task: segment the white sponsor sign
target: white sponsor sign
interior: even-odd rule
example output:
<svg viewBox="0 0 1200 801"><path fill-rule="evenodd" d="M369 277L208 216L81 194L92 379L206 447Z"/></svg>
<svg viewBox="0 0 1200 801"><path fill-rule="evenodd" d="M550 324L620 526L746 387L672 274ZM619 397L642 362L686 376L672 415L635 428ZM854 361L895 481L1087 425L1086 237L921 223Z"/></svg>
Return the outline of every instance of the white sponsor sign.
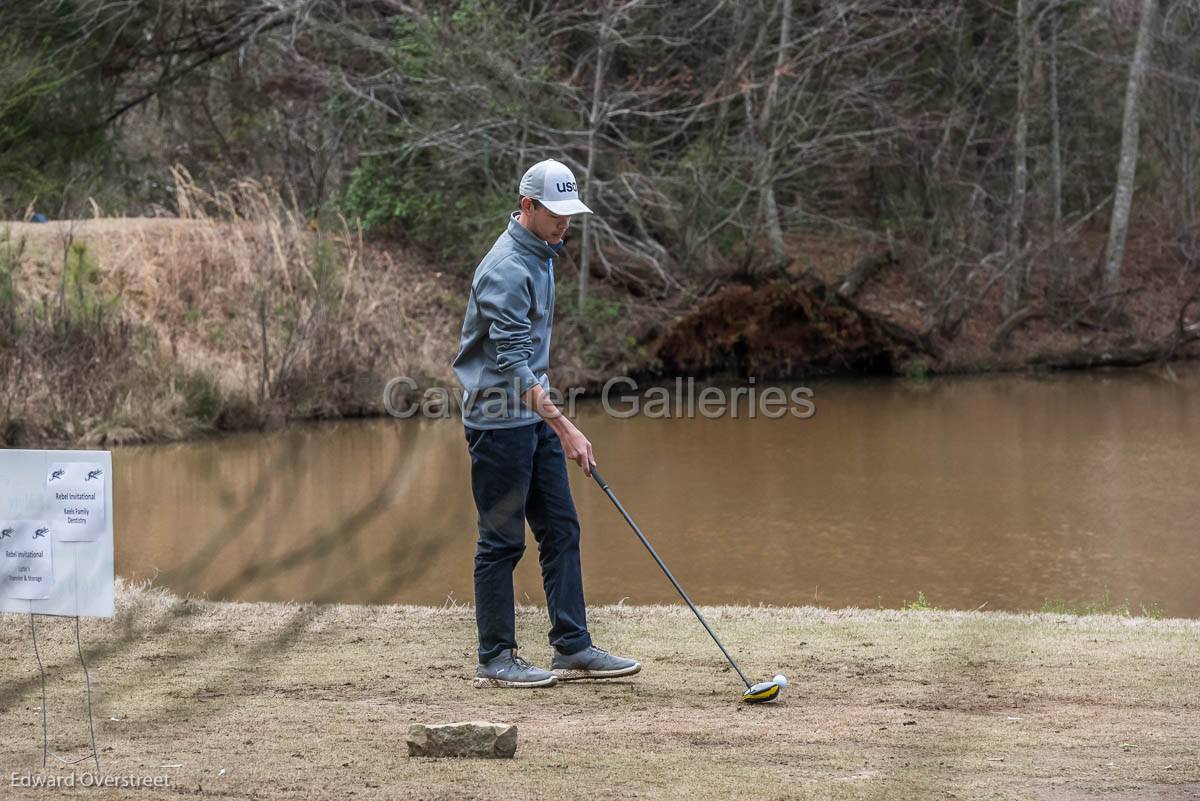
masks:
<svg viewBox="0 0 1200 801"><path fill-rule="evenodd" d="M0 612L112 617L114 609L114 586L112 472L111 452L100 451L0 450Z"/></svg>
<svg viewBox="0 0 1200 801"><path fill-rule="evenodd" d="M104 532L106 519L105 511L106 507L105 498L106 472L100 462L55 462L50 465L46 481L49 507L56 513L52 516L58 538L62 541L95 541Z"/></svg>
<svg viewBox="0 0 1200 801"><path fill-rule="evenodd" d="M42 520L0 520L0 592L6 597L16 599L44 599L49 597L53 581L52 545L53 539L51 529L47 522Z"/></svg>

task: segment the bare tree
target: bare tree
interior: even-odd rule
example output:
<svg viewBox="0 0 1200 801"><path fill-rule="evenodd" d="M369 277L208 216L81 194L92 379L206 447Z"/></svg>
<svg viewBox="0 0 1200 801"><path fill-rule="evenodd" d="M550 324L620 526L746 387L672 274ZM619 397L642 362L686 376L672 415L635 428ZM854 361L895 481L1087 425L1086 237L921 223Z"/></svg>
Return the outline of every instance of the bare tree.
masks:
<svg viewBox="0 0 1200 801"><path fill-rule="evenodd" d="M597 42L592 90L591 107L588 121L586 175L587 180L593 180L596 164L597 138L600 126L603 106L602 95L611 49L613 14L608 0L603 0L597 35ZM579 272L578 295L578 304L581 309L587 300L589 274L591 265L592 245L592 231L590 215L584 215L582 226L582 239Z"/></svg>
<svg viewBox="0 0 1200 801"><path fill-rule="evenodd" d="M1048 111L1051 133L1050 150L1052 224L1052 239L1057 242L1062 226L1063 210L1063 172L1061 118L1059 92L1058 41L1061 24L1060 15L1053 12L1050 16L1050 25L1048 55Z"/></svg>
<svg viewBox="0 0 1200 801"><path fill-rule="evenodd" d="M1020 254L1027 184L1027 144L1029 120L1029 77L1031 65L1030 31L1027 0L1017 0L1016 22L1018 46L1017 53L1017 103L1013 152L1014 170L1012 194L1007 235L1005 245L1005 264L1009 272L1005 290L1002 313L1006 318L1016 311L1024 291L1025 267Z"/></svg>
<svg viewBox="0 0 1200 801"><path fill-rule="evenodd" d="M1194 0L1168 0L1163 7L1158 69L1150 70L1154 78L1153 113L1159 123L1148 132L1166 168L1163 180L1163 202L1169 215L1176 238L1187 248L1196 248L1196 233L1200 226L1200 97L1200 49L1196 44L1200 37L1200 4ZM1200 258L1200 254L1192 251L1190 259Z"/></svg>
<svg viewBox="0 0 1200 801"><path fill-rule="evenodd" d="M1107 246L1105 256L1103 278L1106 291L1115 292L1119 284L1123 254L1131 211L1138 154L1139 132L1139 102L1149 63L1153 39L1152 34L1157 4L1157 0L1142 0L1140 20L1134 54L1129 70L1125 99L1120 158Z"/></svg>
<svg viewBox="0 0 1200 801"><path fill-rule="evenodd" d="M761 110L755 119L747 93L747 110L758 145L759 154L755 184L760 200L759 214L766 232L773 262L781 265L785 260L783 233L775 186L775 162L779 155L775 112L780 92L780 80L786 68L790 43L792 0L779 0L779 35L774 66L768 81L768 86Z"/></svg>

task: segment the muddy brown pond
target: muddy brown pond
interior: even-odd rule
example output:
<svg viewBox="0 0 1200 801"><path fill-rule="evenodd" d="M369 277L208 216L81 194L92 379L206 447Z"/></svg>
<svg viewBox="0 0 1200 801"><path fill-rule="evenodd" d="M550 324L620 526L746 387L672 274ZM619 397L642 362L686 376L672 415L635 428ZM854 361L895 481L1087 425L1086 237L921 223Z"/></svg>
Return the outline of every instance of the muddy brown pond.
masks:
<svg viewBox="0 0 1200 801"><path fill-rule="evenodd" d="M1177 367L1174 374L1146 371L939 379L928 381L870 379L813 381L813 417L613 418L597 403L580 404L578 419L611 486L697 603L898 607L922 597L935 606L959 609L1038 610L1049 600L1155 610L1170 616L1200 617L1200 369ZM191 444L115 449L117 574L212 599L430 603L471 602L475 522L463 431L458 420L378 420L294 426L282 432L231 437ZM583 528L584 585L590 603L674 603L674 591L599 488L572 465L572 482ZM517 574L517 599L545 603L531 534Z"/></svg>

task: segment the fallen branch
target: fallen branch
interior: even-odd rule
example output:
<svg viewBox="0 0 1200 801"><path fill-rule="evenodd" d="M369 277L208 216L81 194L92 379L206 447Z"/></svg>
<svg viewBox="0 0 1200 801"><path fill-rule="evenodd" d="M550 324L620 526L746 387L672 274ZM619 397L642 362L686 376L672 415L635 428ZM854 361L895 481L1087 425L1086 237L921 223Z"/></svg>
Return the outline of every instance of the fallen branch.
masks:
<svg viewBox="0 0 1200 801"><path fill-rule="evenodd" d="M884 266L895 263L896 259L892 251L888 249L880 253L872 254L860 259L847 275L837 291L842 297L852 298L866 282Z"/></svg>
<svg viewBox="0 0 1200 801"><path fill-rule="evenodd" d="M1182 305L1178 314L1176 327L1160 341L1147 345L1112 349L1104 348L1096 349L1086 346L1063 352L1042 354L1031 360L1031 364L1056 369L1082 369L1105 366L1112 367L1135 367L1154 362L1165 362L1177 356L1181 350L1193 342L1200 340L1200 322L1188 322L1186 315L1188 309L1200 299L1200 285Z"/></svg>
<svg viewBox="0 0 1200 801"><path fill-rule="evenodd" d="M1095 350L1079 349L1041 354L1031 360L1031 365L1053 369L1086 369L1100 367L1136 367L1151 363L1168 361L1178 350L1179 344L1156 344L1140 347Z"/></svg>
<svg viewBox="0 0 1200 801"><path fill-rule="evenodd" d="M1011 315L998 326L992 340L990 347L993 352L997 352L1007 345L1008 338L1021 326L1031 320L1046 316L1044 311L1030 305L1022 308Z"/></svg>

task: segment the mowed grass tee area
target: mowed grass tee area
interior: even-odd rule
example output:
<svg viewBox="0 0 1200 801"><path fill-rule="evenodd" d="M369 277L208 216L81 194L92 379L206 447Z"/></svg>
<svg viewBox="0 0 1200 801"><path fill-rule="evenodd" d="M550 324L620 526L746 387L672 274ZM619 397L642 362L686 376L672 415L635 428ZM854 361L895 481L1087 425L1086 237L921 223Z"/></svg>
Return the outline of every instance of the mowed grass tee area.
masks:
<svg viewBox="0 0 1200 801"><path fill-rule="evenodd" d="M215 603L180 599L156 589L120 587L116 619L82 621L102 771L109 776L169 776L167 789L36 789L10 786L12 774L42 773L40 683L27 616L0 617L0 745L3 798L187 798L522 799L526 798L803 799L1192 799L1200 797L1200 625L1197 621L1007 613L724 607L705 608L712 624L754 680L784 672L791 682L778 704L743 705L737 679L686 607L597 607L589 612L596 643L643 660L641 675L608 683L573 683L538 691L475 690L473 608ZM51 747L69 759L86 753L89 741L72 620L38 618L39 643L47 669ZM502 721L519 727L519 746L514 760L413 759L403 743L410 723ZM549 660L544 608L523 607L517 616L523 656L544 666Z"/></svg>

